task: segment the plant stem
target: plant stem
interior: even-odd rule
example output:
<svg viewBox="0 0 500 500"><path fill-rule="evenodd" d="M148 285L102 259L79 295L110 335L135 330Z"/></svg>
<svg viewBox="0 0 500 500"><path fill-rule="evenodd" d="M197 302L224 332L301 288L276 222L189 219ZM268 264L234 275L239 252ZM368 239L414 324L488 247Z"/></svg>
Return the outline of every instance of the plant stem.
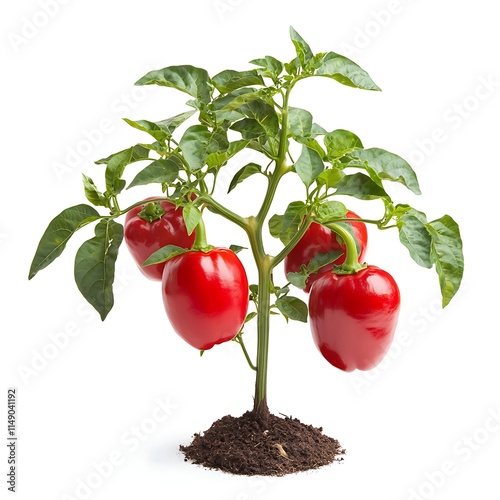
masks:
<svg viewBox="0 0 500 500"><path fill-rule="evenodd" d="M327 225L329 228L340 236L344 242L346 247L346 255L345 262L340 267L340 268L344 274L352 274L367 266L358 263L358 252L355 240L348 230L338 224L332 224ZM336 272L340 272L338 268Z"/></svg>

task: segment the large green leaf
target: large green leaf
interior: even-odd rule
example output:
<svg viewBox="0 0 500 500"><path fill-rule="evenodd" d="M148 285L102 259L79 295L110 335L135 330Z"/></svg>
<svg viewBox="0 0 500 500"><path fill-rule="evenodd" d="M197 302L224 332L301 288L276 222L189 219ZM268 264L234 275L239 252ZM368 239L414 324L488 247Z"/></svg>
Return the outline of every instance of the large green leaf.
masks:
<svg viewBox="0 0 500 500"><path fill-rule="evenodd" d="M141 120L135 121L125 118L124 121L134 128L146 132L159 141L164 141L170 138L177 127L183 123L195 113L195 110L191 110L167 119L156 122L152 122L147 120Z"/></svg>
<svg viewBox="0 0 500 500"><path fill-rule="evenodd" d="M188 233L190 236L195 229L202 218L202 213L197 207L192 204L188 204L183 207L183 217L186 227Z"/></svg>
<svg viewBox="0 0 500 500"><path fill-rule="evenodd" d="M113 286L115 271L115 263L117 258L119 247L123 239L123 226L113 220L105 219L96 225L94 237L84 242L76 253L74 275L78 288L86 300L97 310L102 320L106 318L114 303Z"/></svg>
<svg viewBox="0 0 500 500"><path fill-rule="evenodd" d="M174 155L172 155L165 159L159 159L154 161L138 173L132 181L127 189L140 185L144 185L152 183L163 183L172 184L178 177L179 171L183 168L183 164L180 158Z"/></svg>
<svg viewBox="0 0 500 500"><path fill-rule="evenodd" d="M442 297L442 304L444 308L451 300L458 290L462 280L464 268L464 260L461 237L458 224L448 214L427 224L426 226L432 236L431 251L431 260L435 264L439 279Z"/></svg>
<svg viewBox="0 0 500 500"><path fill-rule="evenodd" d="M241 71L229 70L224 70L213 77L212 82L219 92L224 93L230 92L240 88L255 85L264 85L264 82L262 78L256 70Z"/></svg>
<svg viewBox="0 0 500 500"><path fill-rule="evenodd" d="M305 185L308 187L315 181L318 176L324 169L324 164L320 156L317 151L306 146L302 146L302 151L294 166L297 173Z"/></svg>
<svg viewBox="0 0 500 500"><path fill-rule="evenodd" d="M351 60L343 56L333 52L327 52L323 57L315 73L317 75L332 78L344 85L361 89L381 91L381 90L372 80L368 73Z"/></svg>
<svg viewBox="0 0 500 500"><path fill-rule="evenodd" d="M46 267L59 257L65 248L68 241L75 232L89 223L99 219L99 213L91 206L85 204L81 204L65 209L50 222L41 239L38 246L29 271L29 279L33 278L38 272Z"/></svg>
<svg viewBox="0 0 500 500"><path fill-rule="evenodd" d="M402 158L395 154L379 148L371 148L369 149L360 149L352 152L352 156L363 162L367 163L369 167L373 169L380 179L402 183L415 194L421 194L416 174L409 164Z"/></svg>
<svg viewBox="0 0 500 500"><path fill-rule="evenodd" d="M336 194L352 196L364 200L370 200L387 197L388 196L384 189L376 183L369 177L362 173L358 173L351 175L347 175L340 180L336 185Z"/></svg>
<svg viewBox="0 0 500 500"><path fill-rule="evenodd" d="M208 154L226 151L229 146L226 130L220 129L216 129L212 131L203 125L193 125L186 130L180 141L179 145L185 159L193 171L198 170L204 166L207 160Z"/></svg>
<svg viewBox="0 0 500 500"><path fill-rule="evenodd" d="M136 82L136 85L149 85L153 84L161 86L171 87L184 92L196 98L205 103L209 103L211 95L210 78L206 70L189 65L182 65L180 66L171 66L158 70L154 70L148 73Z"/></svg>

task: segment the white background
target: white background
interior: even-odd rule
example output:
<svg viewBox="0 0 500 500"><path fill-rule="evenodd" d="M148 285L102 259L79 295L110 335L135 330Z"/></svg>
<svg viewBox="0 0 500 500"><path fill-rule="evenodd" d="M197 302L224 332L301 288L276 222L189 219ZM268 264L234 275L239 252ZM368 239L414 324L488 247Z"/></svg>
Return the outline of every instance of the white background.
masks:
<svg viewBox="0 0 500 500"><path fill-rule="evenodd" d="M2 143L0 245L2 309L2 387L18 387L18 499L111 498L195 498L230 500L310 497L377 500L499 498L500 426L497 233L500 84L498 17L492 1L387 0L282 2L259 0L102 2L24 0L1 7L1 135ZM183 111L187 97L171 89L132 86L146 71L180 63L204 67L213 75L225 68L248 69L247 61L269 54L286 61L295 56L287 31L292 24L316 52L333 50L349 56L366 69L383 90L382 94L347 88L325 78L301 83L292 96L292 105L309 109L325 129L346 128L360 135L366 147L383 147L410 160L418 174L423 194L419 198L391 184L388 188L396 200L409 202L435 219L449 212L461 225L466 262L463 288L447 309L440 311L437 275L414 264L394 233L371 230L367 260L391 272L401 287L403 305L393 350L382 366L369 373L346 374L331 367L317 352L306 324L273 323L269 381L269 408L323 428L349 450L344 462L317 471L270 480L227 475L185 463L177 448L224 414L240 415L252 406L253 377L236 345L227 343L202 357L173 333L163 312L159 283L144 280L124 248L117 262L116 305L103 324L81 297L72 279L73 253L92 230L74 236L63 256L29 282L28 270L39 239L49 221L64 208L85 201L80 178L83 171L102 184L104 170L92 162L148 138L126 125L120 118L160 120ZM263 187L257 178L223 201L249 214ZM244 235L218 219L209 219L209 232L212 243L245 245ZM303 194L299 183L292 182L279 192L275 211ZM350 206L366 216L379 216L378 202L355 203ZM138 188L127 192L123 204L149 194ZM233 165L221 190L222 194L239 165ZM1 470L6 472L7 449L2 446ZM168 419L157 401L169 402ZM142 442L131 436L140 427ZM247 341L253 353L253 332ZM79 149L80 160L69 156ZM249 254L241 257L250 266Z"/></svg>

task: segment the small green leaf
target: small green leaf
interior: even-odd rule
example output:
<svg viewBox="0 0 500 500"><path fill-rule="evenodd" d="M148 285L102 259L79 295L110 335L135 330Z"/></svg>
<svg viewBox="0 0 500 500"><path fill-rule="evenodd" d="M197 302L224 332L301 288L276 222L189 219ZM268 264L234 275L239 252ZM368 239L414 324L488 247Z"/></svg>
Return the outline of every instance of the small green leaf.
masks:
<svg viewBox="0 0 500 500"><path fill-rule="evenodd" d="M387 197L388 196L384 189L373 181L371 178L364 174L360 173L358 173L351 175L346 175L336 186L336 194L352 196L364 200L370 200Z"/></svg>
<svg viewBox="0 0 500 500"><path fill-rule="evenodd" d="M238 109L248 120L252 120L258 124L264 132L256 136L266 135L270 143L277 143L276 138L280 131L279 120L275 110L272 106L260 99L258 99L245 104ZM243 138L255 138L253 137L247 137L243 136ZM254 125L254 131L258 130ZM233 126L232 128L236 130Z"/></svg>
<svg viewBox="0 0 500 500"><path fill-rule="evenodd" d="M433 264L431 260L431 248L432 238L426 226L427 222L425 214L410 208L398 219L397 224L399 232L399 238L401 242L409 251L411 257L417 264L425 268L431 268Z"/></svg>
<svg viewBox="0 0 500 500"><path fill-rule="evenodd" d="M316 254L307 265L307 270L310 275L317 272L323 267L337 260L344 252L340 250L335 250L330 252L324 253Z"/></svg>
<svg viewBox="0 0 500 500"><path fill-rule="evenodd" d="M204 166L209 155L213 153L223 152L227 150L229 146L226 130L218 129L211 131L204 125L194 125L187 129L181 139L179 145L185 159L193 171L198 170Z"/></svg>
<svg viewBox="0 0 500 500"><path fill-rule="evenodd" d="M92 206L81 204L65 209L50 222L41 239L38 246L29 271L29 279L33 278L38 272L46 267L59 257L65 248L68 241L75 232L86 225L96 220L100 217L98 213Z"/></svg>
<svg viewBox="0 0 500 500"><path fill-rule="evenodd" d="M201 211L197 207L192 204L188 204L183 207L183 216L187 231L190 236L200 221L202 217Z"/></svg>
<svg viewBox="0 0 500 500"><path fill-rule="evenodd" d="M335 167L324 170L318 177L316 182L320 185L325 185L327 190L330 189L335 188L340 181L344 178L345 174L343 171Z"/></svg>
<svg viewBox="0 0 500 500"><path fill-rule="evenodd" d="M152 122L147 120L140 120L136 121L124 118L124 121L134 128L145 132L149 134L158 141L164 141L171 137L176 128L183 123L195 113L194 109L189 111L185 112L164 120L156 122Z"/></svg>
<svg viewBox="0 0 500 500"><path fill-rule="evenodd" d="M313 119L312 114L308 111L300 108L290 107L289 106L288 124L290 131L294 137L306 137L311 135L313 123Z"/></svg>
<svg viewBox="0 0 500 500"><path fill-rule="evenodd" d="M141 145L137 145L114 154L107 158L96 162L99 164L103 163L107 164L105 174L107 194L114 195L119 194L126 184L121 178L127 165L139 161L145 160L149 158L150 149L146 148Z"/></svg>
<svg viewBox="0 0 500 500"><path fill-rule="evenodd" d="M432 237L431 252L431 259L436 268L439 278L442 297L442 303L443 307L447 306L458 290L462 280L464 268L464 259L462 247L462 242L458 225L448 214L439 219L431 222L426 225Z"/></svg>
<svg viewBox="0 0 500 500"><path fill-rule="evenodd" d="M301 154L295 164L295 170L307 188L313 183L318 176L324 169L324 164L318 152L306 146L303 146Z"/></svg>
<svg viewBox="0 0 500 500"><path fill-rule="evenodd" d="M187 93L205 103L209 103L211 95L210 79L206 70L188 65L172 66L157 70L152 71L148 73L136 82L135 85L150 85L152 84L174 88Z"/></svg>
<svg viewBox="0 0 500 500"><path fill-rule="evenodd" d="M82 174L85 194L87 199L95 206L101 206L109 208L109 201L97 188L92 179L84 174Z"/></svg>
<svg viewBox="0 0 500 500"><path fill-rule="evenodd" d="M143 267L164 262L176 256L190 251L190 249L186 249L173 245L167 245L152 253L141 265Z"/></svg>
<svg viewBox="0 0 500 500"><path fill-rule="evenodd" d="M402 158L397 155L379 148L372 148L357 150L352 152L352 156L368 164L377 174L383 180L387 180L401 183L417 195L421 193L416 175L414 171L408 163Z"/></svg>
<svg viewBox="0 0 500 500"><path fill-rule="evenodd" d="M239 170L235 175L232 180L228 189L228 193L230 192L240 183L251 176L258 173L262 173L262 167L257 164L252 162L246 165Z"/></svg>
<svg viewBox="0 0 500 500"><path fill-rule="evenodd" d="M284 216L275 214L270 218L268 223L269 229L269 231L272 237L279 238L283 231L283 222Z"/></svg>
<svg viewBox="0 0 500 500"><path fill-rule="evenodd" d="M343 203L336 201L327 201L318 206L317 211L318 219L320 222L325 221L329 221L333 219L340 219L345 218L347 212L347 208Z"/></svg>
<svg viewBox="0 0 500 500"><path fill-rule="evenodd" d="M220 93L225 93L233 91L240 88L255 85L265 85L263 80L256 70L243 71L225 70L212 77L212 81L214 85Z"/></svg>
<svg viewBox="0 0 500 500"><path fill-rule="evenodd" d="M282 234L290 231L291 230L295 233L302 221L307 212L307 208L304 202L300 201L290 202L285 212L283 217L283 221Z"/></svg>
<svg viewBox="0 0 500 500"><path fill-rule="evenodd" d="M283 63L271 56L266 56L263 58L255 59L249 62L252 64L259 66L265 70L262 72L263 76L267 76L275 80L278 79L284 68Z"/></svg>
<svg viewBox="0 0 500 500"><path fill-rule="evenodd" d="M159 159L154 161L138 173L129 185L127 189L140 185L146 185L152 183L163 183L170 184L174 182L178 177L179 172L183 167L182 161L176 155L172 155L165 159Z"/></svg>
<svg viewBox="0 0 500 500"><path fill-rule="evenodd" d="M247 323L257 316L257 313L255 312L250 312L246 317L244 323L245 324Z"/></svg>
<svg viewBox="0 0 500 500"><path fill-rule="evenodd" d="M301 300L295 297L288 296L284 296L276 299L276 306L285 317L285 318L306 323L308 316L308 309L306 304Z"/></svg>
<svg viewBox="0 0 500 500"><path fill-rule="evenodd" d="M300 35L295 31L293 27L290 27L290 37L295 47L296 52L299 60L302 66L305 67L308 62L313 58L313 54L310 47Z"/></svg>
<svg viewBox="0 0 500 500"><path fill-rule="evenodd" d="M211 153L207 156L206 163L209 168L215 168L219 167L223 165L230 159L249 145L249 140L242 140L244 139L230 142L227 150L222 152Z"/></svg>
<svg viewBox="0 0 500 500"><path fill-rule="evenodd" d="M95 230L95 237L83 243L76 254L74 275L77 286L84 297L97 311L103 321L114 305L113 288L115 269L115 264L118 253L119 247L123 239L123 226L111 219L104 219L97 224Z"/></svg>
<svg viewBox="0 0 500 500"><path fill-rule="evenodd" d="M340 83L348 86L362 89L379 91L381 90L373 81L366 71L364 70L351 60L343 56L333 52L329 52L323 56L319 66L316 70L315 74L321 76L328 77L334 79Z"/></svg>
<svg viewBox="0 0 500 500"><path fill-rule="evenodd" d="M242 251L247 249L247 247L244 247L236 245L230 245L229 249L235 253L236 254L240 253Z"/></svg>
<svg viewBox="0 0 500 500"><path fill-rule="evenodd" d="M298 272L290 272L287 274L287 278L290 283L298 288L302 289L306 289L308 276L309 275Z"/></svg>
<svg viewBox="0 0 500 500"><path fill-rule="evenodd" d="M341 129L338 129L325 135L324 140L325 146L327 149L328 157L334 159L339 158L352 151L363 147L361 140L353 133L349 131Z"/></svg>

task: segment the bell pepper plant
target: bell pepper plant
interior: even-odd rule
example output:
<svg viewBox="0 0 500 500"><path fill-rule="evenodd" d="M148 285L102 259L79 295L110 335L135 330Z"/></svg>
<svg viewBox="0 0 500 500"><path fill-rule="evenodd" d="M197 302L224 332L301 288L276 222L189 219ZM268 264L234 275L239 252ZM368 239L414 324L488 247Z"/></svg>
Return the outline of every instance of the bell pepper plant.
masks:
<svg viewBox="0 0 500 500"><path fill-rule="evenodd" d="M394 203L390 194L391 183L400 183L415 195L421 195L416 173L404 158L381 148L364 146L357 134L337 126L334 119L321 125L315 122L311 112L292 99L293 90L305 80L325 78L351 88L353 92L381 90L366 71L351 60L333 51L316 53L292 27L289 34L295 51L288 63L269 55L250 61L251 67L242 70L226 69L210 77L208 70L190 65L175 65L148 72L135 85L155 85L187 94L187 109L161 121L125 119L127 124L150 137L96 162L104 170L102 183L83 175L84 193L89 203L80 203L61 211L49 224L41 238L29 271L30 279L62 254L69 239L82 227L95 223L95 236L83 242L76 252L74 278L83 296L105 319L113 307L113 281L118 253L123 240L145 276L159 281L167 318L179 336L201 353L229 340L239 344L250 367L255 373L254 417L264 421L269 414L267 399L270 315L279 313L288 321L310 322L313 342L327 362L343 371L368 370L376 366L387 352L395 333L401 298L397 284L388 272L367 262L367 227L398 231L400 241L417 265L437 271L444 308L457 293L462 279L464 264L459 226L450 215L429 219L423 212L407 204ZM249 247L215 248L205 232L204 217L207 211L244 230ZM261 178L262 193L253 193L260 202L257 212L249 215L247 207L232 211L215 195L223 188L236 193L251 175ZM286 192L290 200L284 213L270 213L283 177L298 176L303 190ZM248 284L246 272L236 253L250 250L256 267L259 282ZM123 208L120 200L136 186L151 186L151 196ZM246 349L245 325L253 321L257 324L255 360ZM266 249L264 231L282 242L281 250L273 255ZM353 213L345 203L351 198L373 202ZM224 169L238 167L228 187L224 185ZM322 108L335 106L329 98L318 103ZM307 305L299 289L310 291ZM238 162L243 153L253 161ZM372 216L376 206L380 216ZM125 217L125 228L118 220Z"/></svg>

